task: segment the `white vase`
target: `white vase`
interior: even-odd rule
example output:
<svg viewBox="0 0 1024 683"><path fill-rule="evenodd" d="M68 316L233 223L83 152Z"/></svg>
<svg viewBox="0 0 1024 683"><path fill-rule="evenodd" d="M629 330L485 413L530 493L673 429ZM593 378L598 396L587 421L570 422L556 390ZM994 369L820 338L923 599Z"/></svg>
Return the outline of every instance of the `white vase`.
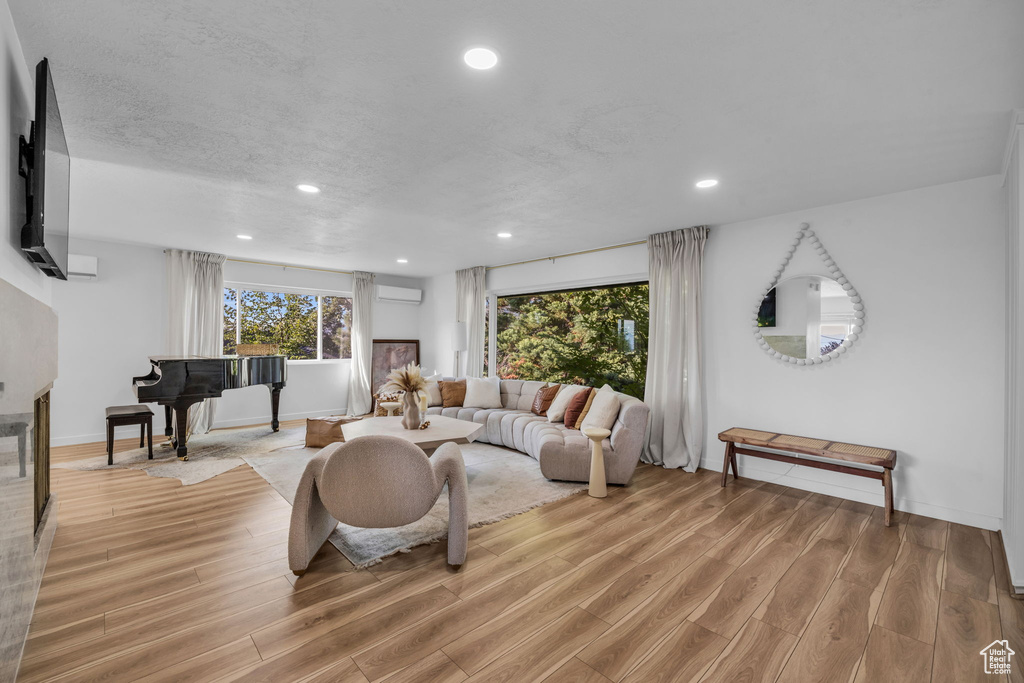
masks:
<svg viewBox="0 0 1024 683"><path fill-rule="evenodd" d="M405 429L414 430L419 429L421 424L419 399L416 393L412 392L406 392L403 397L403 409L404 413L403 417L402 424Z"/></svg>

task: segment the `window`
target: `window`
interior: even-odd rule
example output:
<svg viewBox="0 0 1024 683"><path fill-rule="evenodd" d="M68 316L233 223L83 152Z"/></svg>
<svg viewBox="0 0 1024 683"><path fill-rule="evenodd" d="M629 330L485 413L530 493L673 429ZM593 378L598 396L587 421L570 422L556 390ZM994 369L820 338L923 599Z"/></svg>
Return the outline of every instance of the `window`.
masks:
<svg viewBox="0 0 1024 683"><path fill-rule="evenodd" d="M501 378L588 384L597 387L608 384L618 391L642 398L646 379L649 296L647 283L631 284L547 293L498 297L495 313L497 317L497 375Z"/></svg>
<svg viewBox="0 0 1024 683"><path fill-rule="evenodd" d="M283 293L227 286L224 291L224 355L234 355L237 344L273 343L280 345L280 351L291 360L322 360L351 358L351 298L333 295L317 294Z"/></svg>

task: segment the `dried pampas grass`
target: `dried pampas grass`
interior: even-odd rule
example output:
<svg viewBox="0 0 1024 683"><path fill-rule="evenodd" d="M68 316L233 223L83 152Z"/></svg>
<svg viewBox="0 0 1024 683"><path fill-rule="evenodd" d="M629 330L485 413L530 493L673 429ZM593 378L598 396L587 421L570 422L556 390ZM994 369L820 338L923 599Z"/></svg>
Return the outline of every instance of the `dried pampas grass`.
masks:
<svg viewBox="0 0 1024 683"><path fill-rule="evenodd" d="M391 371L387 377L387 382L381 387L381 391L398 391L415 393L426 389L426 380L422 377L421 369L418 365L411 363L403 367Z"/></svg>

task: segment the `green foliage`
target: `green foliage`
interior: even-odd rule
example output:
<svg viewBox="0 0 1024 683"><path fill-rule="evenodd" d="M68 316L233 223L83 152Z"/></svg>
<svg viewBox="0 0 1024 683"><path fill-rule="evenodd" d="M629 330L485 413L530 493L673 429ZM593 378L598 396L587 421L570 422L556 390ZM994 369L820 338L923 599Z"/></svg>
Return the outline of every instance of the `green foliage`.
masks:
<svg viewBox="0 0 1024 683"><path fill-rule="evenodd" d="M323 296L322 301L323 334L322 351L322 358L327 359L351 358L351 335L352 313L351 299L344 297L337 297Z"/></svg>
<svg viewBox="0 0 1024 683"><path fill-rule="evenodd" d="M529 295L499 298L497 309L497 373L502 378L585 384L598 387L606 383L618 391L643 398L647 360L649 312L648 284L640 284L539 295ZM624 321L632 321L632 340L629 333L630 324Z"/></svg>
<svg viewBox="0 0 1024 683"><path fill-rule="evenodd" d="M318 312L317 296L244 290L240 292L241 312L236 317L236 291L226 287L224 301L224 354L235 354L236 324L240 325L238 337L241 343L271 343L280 345L280 352L294 360L317 359ZM351 357L351 300L347 298L323 296L323 359Z"/></svg>

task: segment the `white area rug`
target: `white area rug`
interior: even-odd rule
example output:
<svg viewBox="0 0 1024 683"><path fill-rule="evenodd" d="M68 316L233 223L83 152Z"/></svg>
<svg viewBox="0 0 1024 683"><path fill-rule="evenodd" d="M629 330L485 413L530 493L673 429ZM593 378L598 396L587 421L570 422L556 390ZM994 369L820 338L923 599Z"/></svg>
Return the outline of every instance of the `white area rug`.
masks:
<svg viewBox="0 0 1024 683"><path fill-rule="evenodd" d="M185 485L195 484L247 463L291 504L305 464L320 450L303 446L304 428L296 428L273 433L266 426L245 429L219 430L192 438L189 443L189 462L179 462L170 449L154 447L154 460L148 460L146 448L114 454L114 466L107 466L105 456L60 463L53 466L78 470L141 469L151 476L177 478ZM469 520L471 528L492 523L583 491L587 485L550 481L544 478L536 461L525 454L499 447L476 443L461 446L469 481ZM358 567L375 564L383 557L446 538L448 521L447 493L445 489L429 514L413 524L389 529L366 529L340 524L328 540Z"/></svg>

